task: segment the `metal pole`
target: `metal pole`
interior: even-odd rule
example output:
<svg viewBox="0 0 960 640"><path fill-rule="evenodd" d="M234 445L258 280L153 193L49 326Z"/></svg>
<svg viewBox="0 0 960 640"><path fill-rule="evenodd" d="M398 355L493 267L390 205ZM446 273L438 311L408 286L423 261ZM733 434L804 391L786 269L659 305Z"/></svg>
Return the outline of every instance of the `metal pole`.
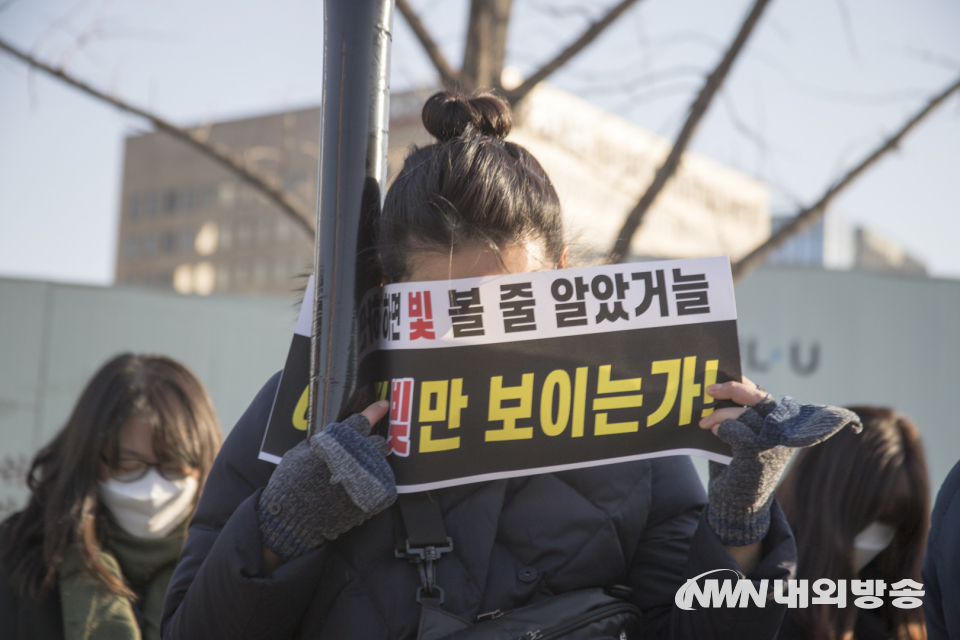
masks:
<svg viewBox="0 0 960 640"><path fill-rule="evenodd" d="M382 283L372 239L373 225L382 205L385 178L389 105L389 70L393 0L325 0L324 61L319 171L316 251L314 267L315 291L310 384L310 434L343 416L356 392L356 304L365 291Z"/></svg>

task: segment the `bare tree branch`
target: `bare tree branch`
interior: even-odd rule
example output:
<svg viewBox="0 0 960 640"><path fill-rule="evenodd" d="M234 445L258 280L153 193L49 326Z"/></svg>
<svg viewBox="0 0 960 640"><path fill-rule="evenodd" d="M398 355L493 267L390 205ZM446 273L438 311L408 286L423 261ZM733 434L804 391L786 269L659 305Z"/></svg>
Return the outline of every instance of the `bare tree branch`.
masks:
<svg viewBox="0 0 960 640"><path fill-rule="evenodd" d="M97 13L91 23L78 35L70 48L62 55L57 68L65 69L67 65L74 56L81 51L86 44L92 39L98 36L109 13L111 4L111 0L104 0L98 9Z"/></svg>
<svg viewBox="0 0 960 640"><path fill-rule="evenodd" d="M396 6L414 32L437 71L444 86L449 89L455 89L462 84L460 76L450 65L412 7L407 0L396 0Z"/></svg>
<svg viewBox="0 0 960 640"><path fill-rule="evenodd" d="M241 154L237 154L207 142L202 134L193 132L173 124L163 118L104 93L71 76L61 69L42 62L0 38L0 49L27 64L91 96L107 103L119 109L148 120L158 129L188 144L198 151L216 162L263 194L267 200L280 208L282 212L288 216L310 237L314 236L314 227L309 214L303 206L294 200L278 186L271 184L275 180L255 169L246 165Z"/></svg>
<svg viewBox="0 0 960 640"><path fill-rule="evenodd" d="M765 242L732 266L733 278L736 283L751 271L764 263L771 253L792 237L806 230L821 217L832 200L843 190L888 152L898 147L905 136L952 94L960 89L960 77L951 85L929 100L925 106L905 123L900 129L830 187L826 191L816 203L799 211L793 219Z"/></svg>
<svg viewBox="0 0 960 640"><path fill-rule="evenodd" d="M688 116L667 158L657 171L652 182L635 207L628 215L608 256L608 260L613 263L621 262L627 254L633 237L642 222L643 218L679 165L682 155L693 136L698 125L737 57L760 18L770 0L757 0L742 24L736 37L717 66L706 79L698 95L690 107Z"/></svg>
<svg viewBox="0 0 960 640"><path fill-rule="evenodd" d="M612 23L638 0L621 0L602 17L590 25L582 34L542 67L531 75L521 84L513 90L506 92L506 97L511 104L516 104L526 96L534 87L552 74L595 40Z"/></svg>
<svg viewBox="0 0 960 640"><path fill-rule="evenodd" d="M549 15L555 18L563 18L571 16L589 18L594 12L595 7L591 4L587 2L582 2L565 6L558 6L550 0L546 0L543 2L532 2L528 0L526 4L536 11Z"/></svg>
<svg viewBox="0 0 960 640"><path fill-rule="evenodd" d="M849 8L844 0L836 0L841 16L843 27L851 57L855 60L859 60L859 53L854 31L852 19Z"/></svg>
<svg viewBox="0 0 960 640"><path fill-rule="evenodd" d="M905 54L922 62L935 65L955 71L960 67L960 60L953 58L942 53L920 47L916 47L907 45L903 49Z"/></svg>
<svg viewBox="0 0 960 640"><path fill-rule="evenodd" d="M678 79L691 78L702 78L703 69L690 65L678 65L673 67L651 71L634 77L625 77L621 73L619 78L615 80L598 79L595 75L593 84L582 83L573 90L574 94L582 95L599 96L607 94L627 94L653 86L676 81Z"/></svg>

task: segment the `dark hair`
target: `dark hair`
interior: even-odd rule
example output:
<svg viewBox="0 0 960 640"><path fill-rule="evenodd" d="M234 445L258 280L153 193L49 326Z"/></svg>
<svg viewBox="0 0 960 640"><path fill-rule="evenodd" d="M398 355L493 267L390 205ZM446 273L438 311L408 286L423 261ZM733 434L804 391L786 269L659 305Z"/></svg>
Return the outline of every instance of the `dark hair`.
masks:
<svg viewBox="0 0 960 640"><path fill-rule="evenodd" d="M387 193L377 230L377 247L384 278L389 282L400 281L410 274L410 255L420 252L450 252L466 246L481 244L497 251L510 244L532 240L544 243L547 259L559 261L564 247L561 209L558 196L542 166L525 148L504 139L512 127L512 117L507 103L492 94L481 94L471 98L445 90L426 100L422 113L423 126L438 140L434 144L414 149L406 158L402 169Z"/></svg>
<svg viewBox="0 0 960 640"><path fill-rule="evenodd" d="M97 497L102 460L112 469L118 463L120 430L134 416L146 418L153 427L153 444L158 459L200 469L201 488L224 438L211 402L201 383L188 369L175 360L161 356L122 354L103 365L87 384L63 429L35 456L26 480L32 495L25 509L9 517L0 527L0 559L23 597L40 597L56 583L56 574L68 545L78 545L84 570L113 592L132 597L130 590L107 570L97 556L105 535L105 513Z"/></svg>
<svg viewBox="0 0 960 640"><path fill-rule="evenodd" d="M798 548L798 577L802 579L857 579L854 564L854 538L871 523L880 521L896 527L894 540L868 566L875 575L889 584L908 578L920 583L922 561L929 522L930 499L926 463L918 429L906 416L887 408L857 406L849 408L861 418L864 430L859 435L848 429L840 431L826 442L800 452L776 493L795 535ZM790 613L805 637L831 640L845 637L852 632L857 613L857 608L842 609L831 605L813 605ZM880 611L882 622L894 639L924 638L922 609L897 609L888 601Z"/></svg>

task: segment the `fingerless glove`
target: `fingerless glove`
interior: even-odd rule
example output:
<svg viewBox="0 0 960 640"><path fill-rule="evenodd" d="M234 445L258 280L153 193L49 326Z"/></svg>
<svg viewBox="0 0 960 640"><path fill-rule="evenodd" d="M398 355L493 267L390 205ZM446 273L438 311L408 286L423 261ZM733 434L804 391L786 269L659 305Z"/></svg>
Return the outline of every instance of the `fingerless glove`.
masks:
<svg viewBox="0 0 960 640"><path fill-rule="evenodd" d="M369 422L362 414L354 414L342 423L334 423L286 453L271 477L259 500L257 511L263 543L282 559L287 561L336 538L390 506L396 499L395 477L385 458L386 444L382 437L368 435L371 429Z"/></svg>
<svg viewBox="0 0 960 640"><path fill-rule="evenodd" d="M767 534L770 524L770 506L776 486L795 449L814 445L828 438L846 425L850 425L858 432L863 428L854 412L838 407L801 404L787 396L778 404L768 395L763 401L744 410L736 420L726 419L717 428L717 436L731 447L733 456L729 465L710 462L709 500L707 519L711 528L725 545L742 546L762 540Z"/></svg>

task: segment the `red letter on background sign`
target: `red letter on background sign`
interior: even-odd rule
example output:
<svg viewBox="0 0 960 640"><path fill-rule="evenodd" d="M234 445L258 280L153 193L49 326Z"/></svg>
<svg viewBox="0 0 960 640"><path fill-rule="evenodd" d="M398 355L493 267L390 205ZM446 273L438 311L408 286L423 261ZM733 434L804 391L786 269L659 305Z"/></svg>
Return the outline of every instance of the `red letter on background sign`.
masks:
<svg viewBox="0 0 960 640"><path fill-rule="evenodd" d="M391 401L388 443L388 454L393 453L405 457L409 455L409 444L414 387L414 378L403 378L391 380Z"/></svg>

